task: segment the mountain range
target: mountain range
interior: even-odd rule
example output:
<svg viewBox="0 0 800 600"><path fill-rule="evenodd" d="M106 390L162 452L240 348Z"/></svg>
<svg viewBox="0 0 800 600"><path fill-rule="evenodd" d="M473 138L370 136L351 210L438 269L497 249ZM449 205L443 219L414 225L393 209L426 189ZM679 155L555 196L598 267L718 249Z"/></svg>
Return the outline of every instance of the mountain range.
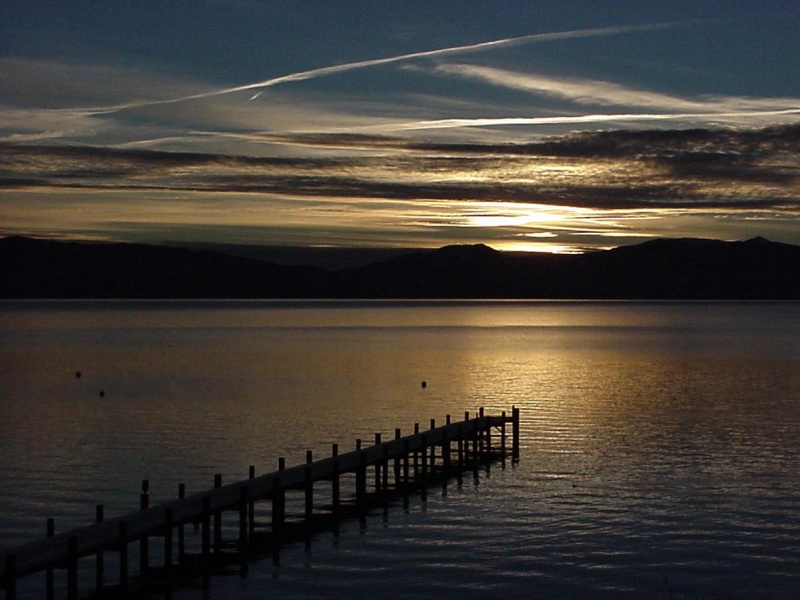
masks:
<svg viewBox="0 0 800 600"><path fill-rule="evenodd" d="M657 239L635 245L577 255L500 252L484 245L461 245L409 252L362 266L332 270L309 265L287 265L210 250L138 244L68 242L15 237L0 238L0 299L62 298L153 298L250 298L397 298L420 299L476 298L495 299L800 299L800 247L756 238L739 242L698 239Z"/></svg>

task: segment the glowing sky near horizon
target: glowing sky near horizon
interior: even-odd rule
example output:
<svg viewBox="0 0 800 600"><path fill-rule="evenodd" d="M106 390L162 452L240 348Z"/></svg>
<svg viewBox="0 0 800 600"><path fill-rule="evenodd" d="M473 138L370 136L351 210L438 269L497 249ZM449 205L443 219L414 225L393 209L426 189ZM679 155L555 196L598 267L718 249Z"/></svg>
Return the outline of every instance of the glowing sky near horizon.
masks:
<svg viewBox="0 0 800 600"><path fill-rule="evenodd" d="M720 1L698 2L478 2L470 1L349 3L229 0L160 3L36 2L9 0L0 5L4 34L0 57L0 234L152 242L211 242L265 245L437 247L449 243L485 243L500 249L571 252L637 242L654 236L741 239L757 236L800 244L800 93L798 43L800 8L793 2Z"/></svg>

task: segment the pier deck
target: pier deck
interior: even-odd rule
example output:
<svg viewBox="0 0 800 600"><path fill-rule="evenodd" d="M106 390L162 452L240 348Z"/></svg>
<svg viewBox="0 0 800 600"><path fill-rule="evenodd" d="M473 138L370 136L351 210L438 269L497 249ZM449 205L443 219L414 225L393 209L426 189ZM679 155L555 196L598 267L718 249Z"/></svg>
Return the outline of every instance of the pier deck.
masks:
<svg viewBox="0 0 800 600"><path fill-rule="evenodd" d="M226 511L238 511L240 518L238 545L242 548L255 537L254 504L260 501L271 501L270 534L278 544L286 523L285 494L291 490L305 490L305 522L310 521L314 514L314 482L331 481L330 517L335 520L343 516L339 477L350 472L355 474L355 507L365 504L373 482L374 494L395 495L410 488L430 485L434 476L445 477L465 471L472 465L506 456L506 424L513 425L511 460L519 459L519 409L513 407L512 415L486 416L481 408L478 416L454 423L447 416L447 424L437 427L432 420L430 430L420 432L417 424L414 434L401 437L399 428L394 439L383 442L377 433L374 445L363 447L358 439L355 451L339 454L335 443L330 457L314 461L309 450L306 463L257 476L251 466L250 478L225 485L218 478L214 488L151 507L148 503L147 483L143 482L141 510L108 520L102 519L102 507L98 507L97 523L56 535L52 533L51 521L47 537L1 551L5 558L0 564L0 578L7 600L15 600L18 578L48 570L48 596L52 597L52 569L67 569L67 598L77 598L77 565L80 558L97 556L97 592L107 585L102 562L102 552L119 552L119 580L115 585L125 588L128 583L128 544L140 540L139 570L142 578L148 569L147 538L164 538L164 570L181 564L183 525L199 522L203 527L201 559L209 564L212 547L211 521L214 520L214 551L218 551L222 543L219 532L220 515ZM496 449L492 445L492 429L500 433ZM177 564L173 536L176 531L179 537ZM368 467L375 470L374 480L367 477ZM388 475L394 470L393 486Z"/></svg>

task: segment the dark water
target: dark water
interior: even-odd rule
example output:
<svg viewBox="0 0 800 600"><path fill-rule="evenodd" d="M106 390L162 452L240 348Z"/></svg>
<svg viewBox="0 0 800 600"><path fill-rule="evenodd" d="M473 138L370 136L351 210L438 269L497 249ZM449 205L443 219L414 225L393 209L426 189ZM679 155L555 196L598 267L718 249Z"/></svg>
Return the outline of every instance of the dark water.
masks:
<svg viewBox="0 0 800 600"><path fill-rule="evenodd" d="M483 406L490 414L518 406L522 409L522 461L432 493L367 520L345 524L338 537L322 533L307 549L301 544L283 550L279 566L267 559L254 562L247 577L216 577L208 593L192 588L176 590L174 597L197 598L791 598L800 597L800 303L451 303L122 303L5 303L0 306L0 547L21 543L43 534L47 517L56 517L58 531L92 522L96 503L111 517L137 508L140 479L150 479L152 503L174 498L181 481L192 492L210 487L217 472L227 481L245 478L250 463L261 473L274 470L280 455L291 465L303 462L306 448L327 456L332 442L350 450L356 439L384 435ZM35 576L20 581L21 596L39 597L43 578Z"/></svg>

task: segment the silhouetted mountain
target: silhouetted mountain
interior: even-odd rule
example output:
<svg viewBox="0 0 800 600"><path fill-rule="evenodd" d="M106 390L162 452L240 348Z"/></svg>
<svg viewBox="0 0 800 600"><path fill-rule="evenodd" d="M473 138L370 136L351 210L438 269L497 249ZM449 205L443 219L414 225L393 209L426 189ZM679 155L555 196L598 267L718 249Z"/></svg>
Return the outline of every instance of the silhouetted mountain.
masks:
<svg viewBox="0 0 800 600"><path fill-rule="evenodd" d="M325 290L319 287L329 275L321 269L310 267L286 267L247 258L235 257L218 252L135 244L117 244L62 242L10 237L0 241L0 297L11 298L202 298L299 297L316 296Z"/></svg>
<svg viewBox="0 0 800 600"><path fill-rule="evenodd" d="M307 266L287 266L210 251L131 244L95 244L7 238L0 240L0 297L7 298L491 298L650 299L800 299L800 247L756 238L743 242L690 239L664 239L582 255L548 255L499 252L483 245L449 246L442 249L411 252L362 267L333 271Z"/></svg>

